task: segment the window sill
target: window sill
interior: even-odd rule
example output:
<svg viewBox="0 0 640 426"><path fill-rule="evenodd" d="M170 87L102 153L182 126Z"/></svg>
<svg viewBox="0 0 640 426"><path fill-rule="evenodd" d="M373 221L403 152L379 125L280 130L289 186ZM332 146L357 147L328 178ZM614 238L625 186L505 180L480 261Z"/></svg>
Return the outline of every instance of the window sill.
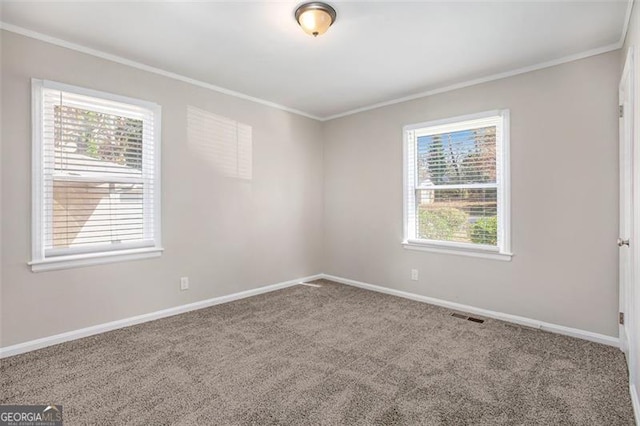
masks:
<svg viewBox="0 0 640 426"><path fill-rule="evenodd" d="M506 261L511 261L513 254L511 253L501 253L496 250L493 250L470 248L465 245L457 246L454 244L441 245L437 244L424 243L413 241L404 241L402 244L405 249L410 250L424 251L445 254L459 255L473 257L495 260Z"/></svg>
<svg viewBox="0 0 640 426"><path fill-rule="evenodd" d="M28 262L33 272L67 269L109 263L136 260L158 257L162 254L163 248L155 247L147 248L123 250L116 251L64 256L52 257L46 259Z"/></svg>

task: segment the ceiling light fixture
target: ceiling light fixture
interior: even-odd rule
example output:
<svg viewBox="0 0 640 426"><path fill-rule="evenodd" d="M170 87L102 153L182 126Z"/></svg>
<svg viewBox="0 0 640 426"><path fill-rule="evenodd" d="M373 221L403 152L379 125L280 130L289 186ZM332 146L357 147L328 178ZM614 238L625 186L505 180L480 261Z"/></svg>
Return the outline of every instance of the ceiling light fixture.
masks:
<svg viewBox="0 0 640 426"><path fill-rule="evenodd" d="M300 5L295 12L295 17L298 23L305 32L316 37L325 33L328 29L336 20L336 12L334 8L325 3L319 2L310 2Z"/></svg>

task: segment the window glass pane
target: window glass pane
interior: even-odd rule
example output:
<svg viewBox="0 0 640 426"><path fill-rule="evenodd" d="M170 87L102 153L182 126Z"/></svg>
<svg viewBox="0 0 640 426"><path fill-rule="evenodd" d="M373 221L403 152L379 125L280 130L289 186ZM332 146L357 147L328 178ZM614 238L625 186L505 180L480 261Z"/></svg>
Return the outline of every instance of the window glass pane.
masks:
<svg viewBox="0 0 640 426"><path fill-rule="evenodd" d="M109 243L118 243L127 241L143 239L143 184L127 184L119 183L59 181L53 181L52 243L54 248L82 246L86 244Z"/></svg>
<svg viewBox="0 0 640 426"><path fill-rule="evenodd" d="M142 175L143 143L143 122L140 120L71 107L66 105L55 105L53 117L54 138L55 172L72 175L78 175L84 172L97 173L106 173L133 177Z"/></svg>
<svg viewBox="0 0 640 426"><path fill-rule="evenodd" d="M417 169L418 185L449 185L479 183L496 183L496 126L490 126L483 128L417 137Z"/></svg>
<svg viewBox="0 0 640 426"><path fill-rule="evenodd" d="M66 256L107 253L112 255L115 251L159 247L159 195L156 191L159 168L156 161L160 143L159 125L160 106L150 102L131 99L48 81L33 80L32 86L34 97L42 109L32 116L37 124L33 148L42 154L34 157L34 193L39 197L33 202L40 207L34 211L34 264L51 257L57 260L75 260Z"/></svg>
<svg viewBox="0 0 640 426"><path fill-rule="evenodd" d="M485 189L446 189L416 190L417 222L417 237L423 239L470 243L493 245L497 245L497 188L487 188Z"/></svg>

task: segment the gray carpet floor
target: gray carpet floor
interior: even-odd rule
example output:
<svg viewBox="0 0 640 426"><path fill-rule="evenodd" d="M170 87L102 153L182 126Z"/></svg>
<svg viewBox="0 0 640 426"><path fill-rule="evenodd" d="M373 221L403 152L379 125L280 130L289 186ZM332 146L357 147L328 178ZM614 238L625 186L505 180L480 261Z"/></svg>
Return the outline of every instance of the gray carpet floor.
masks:
<svg viewBox="0 0 640 426"><path fill-rule="evenodd" d="M321 287L299 286L118 330L1 360L1 403L63 404L66 424L176 424L191 425L274 424L303 425L311 424L532 425L634 425L623 353L615 348L490 320L480 324L456 318L446 309L324 281Z"/></svg>

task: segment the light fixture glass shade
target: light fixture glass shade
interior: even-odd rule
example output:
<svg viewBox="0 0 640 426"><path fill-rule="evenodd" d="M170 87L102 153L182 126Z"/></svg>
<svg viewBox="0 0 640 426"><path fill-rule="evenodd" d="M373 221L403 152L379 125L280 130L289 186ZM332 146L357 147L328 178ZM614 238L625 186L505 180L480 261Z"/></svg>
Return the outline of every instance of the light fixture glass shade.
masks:
<svg viewBox="0 0 640 426"><path fill-rule="evenodd" d="M304 4L297 9L296 14L296 18L303 31L309 35L316 36L324 34L333 23L335 20L336 14L334 9L330 6L323 3L315 2Z"/></svg>

